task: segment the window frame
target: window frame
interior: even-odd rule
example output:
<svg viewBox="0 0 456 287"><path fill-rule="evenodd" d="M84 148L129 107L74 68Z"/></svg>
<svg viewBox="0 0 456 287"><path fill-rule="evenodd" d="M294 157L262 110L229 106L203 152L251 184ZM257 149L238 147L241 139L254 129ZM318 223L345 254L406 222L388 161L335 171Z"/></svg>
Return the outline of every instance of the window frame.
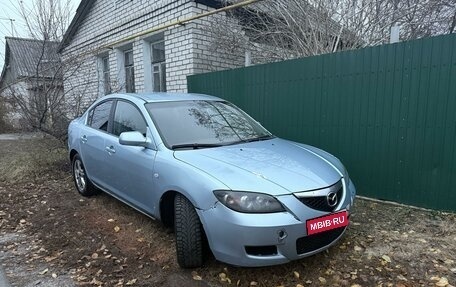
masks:
<svg viewBox="0 0 456 287"><path fill-rule="evenodd" d="M92 129L114 136L118 138L119 136L115 135L113 132L113 125L115 114L117 108L117 104L120 100L121 101L125 102L131 105L138 111L145 123L146 127L146 134L151 132L150 131L150 127L146 118L139 107L136 104L129 100L120 98L109 98L111 99L107 99L100 102L96 105L88 110L85 125L86 126ZM109 114L107 131L106 131L92 127L91 124L92 119L94 111L98 106L109 101L113 101L112 102L111 108Z"/></svg>
<svg viewBox="0 0 456 287"><path fill-rule="evenodd" d="M125 77L125 91L128 93L134 93L136 92L135 81L135 69L134 60L133 47L129 49L123 50L124 61L123 66ZM127 53L131 53L131 57L132 59L131 64L127 64ZM132 71L132 79L131 84L129 80L129 73L126 71ZM131 85L130 90L128 83L130 83Z"/></svg>
<svg viewBox="0 0 456 287"><path fill-rule="evenodd" d="M110 76L110 70L109 55L100 56L101 60L102 70L101 68L103 79L103 89L104 95L107 95L112 93L111 81ZM105 69L105 59L107 64L107 66L106 64L107 70L105 70Z"/></svg>
<svg viewBox="0 0 456 287"><path fill-rule="evenodd" d="M139 113L145 124L146 128L146 135L147 135L149 128L148 122L147 121L144 115L136 104L131 101L130 100L117 98L118 99L115 99L114 107L111 114L112 118L112 120L111 129L109 133L114 136L119 138L120 134L118 135L114 134L114 131L112 130L115 118L115 114L117 110L117 105L119 101L124 102L133 106Z"/></svg>
<svg viewBox="0 0 456 287"><path fill-rule="evenodd" d="M109 134L111 134L112 122L113 111L114 109L115 103L115 99L107 99L100 102L89 110L88 113L85 125L90 128L97 131ZM95 109L106 102L112 102L109 113L108 118L108 124L107 129L106 131L101 129L95 128L91 126Z"/></svg>
<svg viewBox="0 0 456 287"><path fill-rule="evenodd" d="M162 38L160 39L149 43L150 47L150 61L151 69L152 91L154 92L165 92L167 91L166 80L166 51L164 47L165 45L165 40L166 39ZM163 51L164 55L163 59L155 60L154 59L154 50L153 46L159 44L163 42ZM154 79L155 74L157 74L155 71L155 67L158 67L159 87L158 91L154 88L156 84Z"/></svg>

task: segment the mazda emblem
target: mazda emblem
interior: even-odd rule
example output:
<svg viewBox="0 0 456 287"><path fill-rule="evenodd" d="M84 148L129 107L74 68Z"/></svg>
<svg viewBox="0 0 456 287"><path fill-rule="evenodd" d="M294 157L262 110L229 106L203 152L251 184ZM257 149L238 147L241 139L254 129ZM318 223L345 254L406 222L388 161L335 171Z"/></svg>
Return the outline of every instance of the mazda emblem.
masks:
<svg viewBox="0 0 456 287"><path fill-rule="evenodd" d="M333 192L329 192L327 195L327 202L330 207L332 207L336 206L338 202L337 193Z"/></svg>

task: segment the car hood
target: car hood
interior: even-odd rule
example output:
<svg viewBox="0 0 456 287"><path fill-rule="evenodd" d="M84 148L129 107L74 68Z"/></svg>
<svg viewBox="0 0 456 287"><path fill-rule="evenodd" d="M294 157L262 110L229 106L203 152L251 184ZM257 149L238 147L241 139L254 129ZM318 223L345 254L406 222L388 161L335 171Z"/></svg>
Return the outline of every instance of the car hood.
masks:
<svg viewBox="0 0 456 287"><path fill-rule="evenodd" d="M335 183L342 177L342 171L327 159L329 154L325 153L321 155L317 149L282 139L276 138L270 140L253 142L227 146L194 150L174 151L174 157L216 178L232 190L262 192L274 195L288 194L294 192L312 190L326 187Z"/></svg>

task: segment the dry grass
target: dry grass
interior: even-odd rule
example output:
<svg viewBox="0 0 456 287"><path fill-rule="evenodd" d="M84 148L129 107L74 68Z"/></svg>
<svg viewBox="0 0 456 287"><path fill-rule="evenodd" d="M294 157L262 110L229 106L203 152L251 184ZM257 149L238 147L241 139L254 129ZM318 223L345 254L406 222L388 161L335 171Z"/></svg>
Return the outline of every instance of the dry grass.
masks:
<svg viewBox="0 0 456 287"><path fill-rule="evenodd" d="M67 150L60 141L50 138L45 138L41 139L35 139L31 140L27 139L19 140L5 140L1 142L0 157L0 182L15 184L25 182L30 182L39 181L45 178L53 178L60 175L68 169Z"/></svg>

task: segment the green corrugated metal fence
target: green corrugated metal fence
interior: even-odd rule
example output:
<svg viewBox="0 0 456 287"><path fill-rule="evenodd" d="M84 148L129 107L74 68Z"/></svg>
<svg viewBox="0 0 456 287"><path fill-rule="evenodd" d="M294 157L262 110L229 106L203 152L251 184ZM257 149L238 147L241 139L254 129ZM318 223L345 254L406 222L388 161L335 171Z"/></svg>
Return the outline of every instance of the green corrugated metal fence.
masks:
<svg viewBox="0 0 456 287"><path fill-rule="evenodd" d="M244 109L277 136L313 145L325 149L340 158L347 168L361 195L431 208L456 211L456 34L412 41L299 59L226 71L195 75L187 78L189 91L219 96L232 102Z"/></svg>

